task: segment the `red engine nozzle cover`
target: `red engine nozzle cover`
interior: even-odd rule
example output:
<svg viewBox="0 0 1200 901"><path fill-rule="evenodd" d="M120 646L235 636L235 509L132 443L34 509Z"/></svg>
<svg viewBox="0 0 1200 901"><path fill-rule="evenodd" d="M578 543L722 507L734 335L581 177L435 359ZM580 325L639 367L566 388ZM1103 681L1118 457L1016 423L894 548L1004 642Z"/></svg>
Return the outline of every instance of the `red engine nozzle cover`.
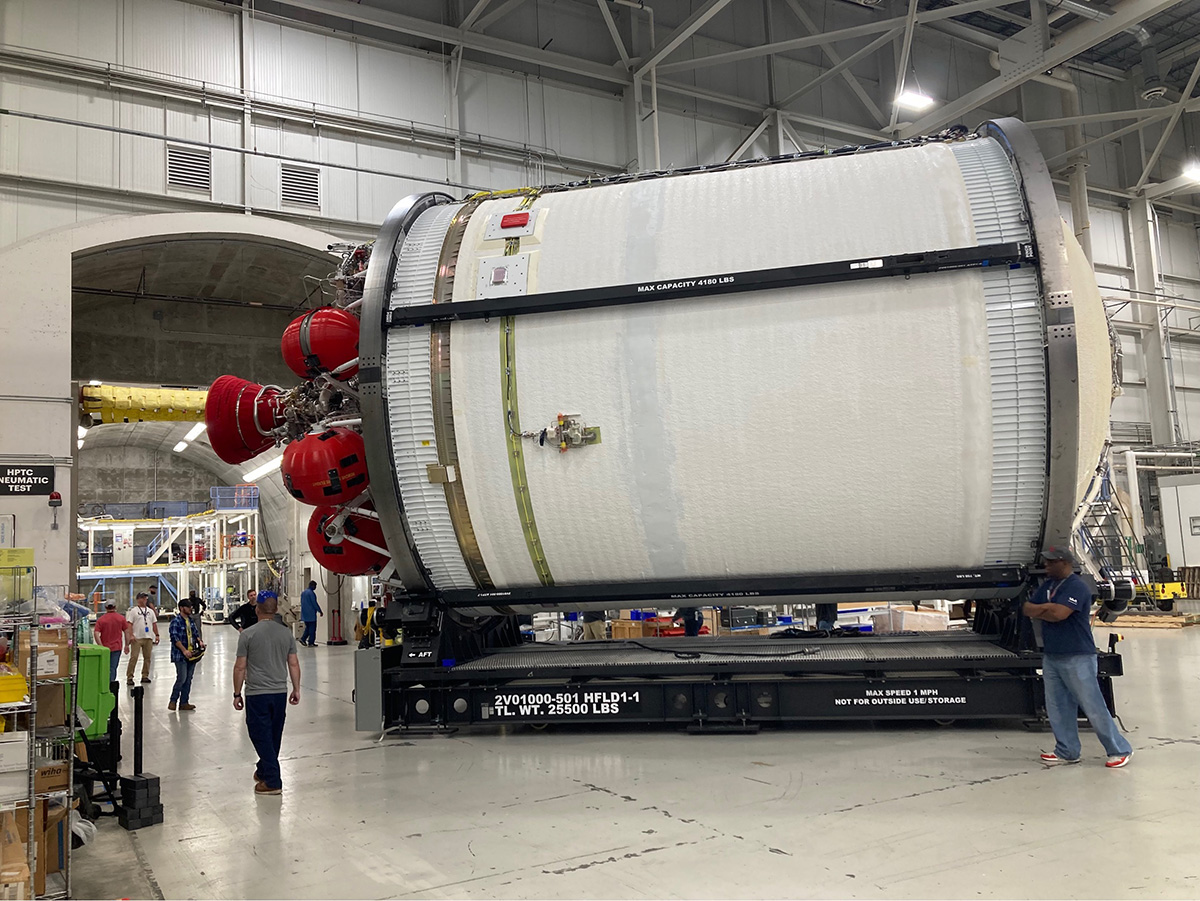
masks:
<svg viewBox="0 0 1200 901"><path fill-rule="evenodd" d="M281 352L286 365L301 379L311 378L324 371L331 373L358 357L359 321L353 314L335 307L324 307L309 312L292 321L284 331L281 341ZM335 378L345 381L358 373L356 365L345 371L336 373Z"/></svg>
<svg viewBox="0 0 1200 901"><path fill-rule="evenodd" d="M363 440L359 433L345 427L334 427L318 434L309 434L287 445L284 452L281 467L284 483L290 494L301 502L315 506L349 502L366 490L369 484Z"/></svg>
<svg viewBox="0 0 1200 901"><path fill-rule="evenodd" d="M224 375L217 378L209 388L205 409L205 420L209 442L217 456L227 463L236 465L248 461L275 444L275 439L269 433L283 423L282 394L278 389L258 384L230 375Z"/></svg>
<svg viewBox="0 0 1200 901"><path fill-rule="evenodd" d="M355 543L345 536L340 543L332 543L324 533L325 525L338 513L338 508L333 506L320 506L315 509L310 519L307 534L310 549L319 564L331 572L351 576L374 574L380 572L390 559L387 555ZM358 539L381 548L386 547L381 527L377 520L351 512L346 518L343 529L347 536Z"/></svg>

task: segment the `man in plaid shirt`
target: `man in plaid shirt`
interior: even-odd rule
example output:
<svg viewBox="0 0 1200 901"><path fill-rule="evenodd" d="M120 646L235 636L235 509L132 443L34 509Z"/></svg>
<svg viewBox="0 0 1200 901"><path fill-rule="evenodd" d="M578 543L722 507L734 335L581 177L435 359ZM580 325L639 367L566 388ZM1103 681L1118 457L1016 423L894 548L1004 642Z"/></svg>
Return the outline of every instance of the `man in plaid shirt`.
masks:
<svg viewBox="0 0 1200 901"><path fill-rule="evenodd" d="M196 664L205 650L192 617L192 606L189 598L184 598L179 601L177 614L172 619L169 626L169 636L171 643L171 659L176 668L177 675L168 707L169 711L176 711L178 701L179 709L187 711L196 709L189 701L191 684Z"/></svg>

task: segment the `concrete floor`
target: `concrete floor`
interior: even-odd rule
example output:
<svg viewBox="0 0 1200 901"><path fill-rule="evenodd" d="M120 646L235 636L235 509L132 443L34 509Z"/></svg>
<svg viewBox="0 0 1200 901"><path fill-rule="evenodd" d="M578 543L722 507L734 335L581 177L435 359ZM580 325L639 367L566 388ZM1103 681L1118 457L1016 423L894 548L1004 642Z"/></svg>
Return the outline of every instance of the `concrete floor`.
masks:
<svg viewBox="0 0 1200 901"><path fill-rule="evenodd" d="M1128 769L1107 771L1098 741L1085 734L1085 765L1047 770L1035 758L1051 739L1011 725L848 725L780 729L755 736L689 736L673 731L512 730L376 741L353 731L352 649L301 649L304 697L290 713L284 738L283 797L253 796L253 756L241 716L231 708L232 630L209 626L211 645L196 675L192 714L166 711L171 679L165 643L158 650L154 683L148 687L147 769L161 776L166 823L130 835L106 817L97 843L76 853L75 897L260 898L725 898L790 897L885 898L1192 898L1200 896L1200 857L1194 851L1200 796L1194 775L1200 740L1200 628L1125 631L1126 676L1118 681L1118 705L1137 755Z"/></svg>

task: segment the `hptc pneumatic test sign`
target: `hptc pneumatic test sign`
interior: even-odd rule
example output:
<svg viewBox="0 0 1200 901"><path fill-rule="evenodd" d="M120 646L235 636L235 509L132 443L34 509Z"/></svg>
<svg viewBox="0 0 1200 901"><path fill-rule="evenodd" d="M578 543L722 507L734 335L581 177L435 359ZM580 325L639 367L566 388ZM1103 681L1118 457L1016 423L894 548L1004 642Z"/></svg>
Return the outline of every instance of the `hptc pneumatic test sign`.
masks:
<svg viewBox="0 0 1200 901"><path fill-rule="evenodd" d="M0 496L49 496L54 489L55 466L51 465L0 465Z"/></svg>

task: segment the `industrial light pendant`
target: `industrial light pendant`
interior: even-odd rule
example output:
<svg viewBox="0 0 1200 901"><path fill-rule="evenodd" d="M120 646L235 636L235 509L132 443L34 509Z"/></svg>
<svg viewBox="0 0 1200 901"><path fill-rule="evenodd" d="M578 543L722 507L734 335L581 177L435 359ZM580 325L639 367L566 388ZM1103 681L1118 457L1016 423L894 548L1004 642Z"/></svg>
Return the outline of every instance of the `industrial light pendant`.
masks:
<svg viewBox="0 0 1200 901"><path fill-rule="evenodd" d="M915 111L921 111L929 108L936 103L934 99L918 91L910 90L904 90L896 99L896 104L903 108Z"/></svg>

